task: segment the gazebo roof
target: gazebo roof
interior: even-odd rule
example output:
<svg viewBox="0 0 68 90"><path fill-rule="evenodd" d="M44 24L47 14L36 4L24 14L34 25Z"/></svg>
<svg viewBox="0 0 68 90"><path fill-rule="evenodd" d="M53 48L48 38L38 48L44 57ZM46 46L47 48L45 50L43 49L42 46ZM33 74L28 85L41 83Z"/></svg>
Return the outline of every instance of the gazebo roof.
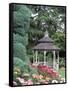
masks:
<svg viewBox="0 0 68 90"><path fill-rule="evenodd" d="M44 37L39 40L37 41L40 43L50 43L54 41L49 37Z"/></svg>
<svg viewBox="0 0 68 90"><path fill-rule="evenodd" d="M54 45L52 44L54 43L40 43L38 44L32 49L37 50L47 50L51 51L55 50L59 50L61 48L59 48Z"/></svg>
<svg viewBox="0 0 68 90"><path fill-rule="evenodd" d="M59 48L53 44L53 41L49 36L48 32L46 30L44 37L37 41L40 43L38 44L32 49L37 50L50 50L51 51L56 50L60 50L60 48Z"/></svg>

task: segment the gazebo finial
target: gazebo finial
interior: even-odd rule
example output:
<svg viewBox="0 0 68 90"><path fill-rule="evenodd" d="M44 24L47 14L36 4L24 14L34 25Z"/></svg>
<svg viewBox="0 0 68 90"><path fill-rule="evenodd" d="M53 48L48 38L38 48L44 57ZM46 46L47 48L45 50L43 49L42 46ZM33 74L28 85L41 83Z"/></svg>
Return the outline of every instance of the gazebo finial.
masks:
<svg viewBox="0 0 68 90"><path fill-rule="evenodd" d="M44 37L49 37L49 34L47 30L46 31Z"/></svg>

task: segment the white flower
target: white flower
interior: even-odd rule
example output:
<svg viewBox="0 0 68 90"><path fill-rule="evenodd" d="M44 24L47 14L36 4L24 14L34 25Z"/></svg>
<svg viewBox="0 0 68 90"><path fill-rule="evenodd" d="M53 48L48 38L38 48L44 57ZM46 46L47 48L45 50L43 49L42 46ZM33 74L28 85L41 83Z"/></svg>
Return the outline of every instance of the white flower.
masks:
<svg viewBox="0 0 68 90"><path fill-rule="evenodd" d="M61 78L61 81L62 83L65 82L65 78Z"/></svg>
<svg viewBox="0 0 68 90"><path fill-rule="evenodd" d="M60 81L60 83L63 83L63 81Z"/></svg>
<svg viewBox="0 0 68 90"><path fill-rule="evenodd" d="M58 83L58 81L56 80L52 80L52 83Z"/></svg>
<svg viewBox="0 0 68 90"><path fill-rule="evenodd" d="M28 82L26 81L21 84L23 85L28 85Z"/></svg>
<svg viewBox="0 0 68 90"><path fill-rule="evenodd" d="M17 84L14 80L13 83L14 85L18 85Z"/></svg>
<svg viewBox="0 0 68 90"><path fill-rule="evenodd" d="M24 83L24 79L20 79L20 83Z"/></svg>
<svg viewBox="0 0 68 90"><path fill-rule="evenodd" d="M19 78L19 77L15 79L19 80L20 83L24 83L24 79L23 78Z"/></svg>

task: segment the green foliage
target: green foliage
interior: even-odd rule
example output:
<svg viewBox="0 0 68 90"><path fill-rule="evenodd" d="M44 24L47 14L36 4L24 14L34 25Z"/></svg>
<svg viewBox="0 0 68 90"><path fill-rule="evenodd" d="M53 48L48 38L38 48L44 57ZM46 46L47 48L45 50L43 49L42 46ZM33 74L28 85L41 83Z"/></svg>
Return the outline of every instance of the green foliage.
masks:
<svg viewBox="0 0 68 90"><path fill-rule="evenodd" d="M59 74L60 74L62 78L65 78L65 68L63 67L62 66L59 70Z"/></svg>
<svg viewBox="0 0 68 90"><path fill-rule="evenodd" d="M27 31L28 33L29 24L31 12L26 6L27 5L22 5L14 4L13 16L14 18L13 17L14 22L12 23L14 23L13 38L13 56L14 68L14 76L15 78L20 75L19 73L21 72L17 72L17 70L18 69L20 69L20 71L24 73L25 72L29 72L29 66L27 64L29 63L29 59L27 55L26 48L26 47L28 43L28 36ZM15 68L17 68L16 70Z"/></svg>
<svg viewBox="0 0 68 90"><path fill-rule="evenodd" d="M18 57L14 57L13 59L13 63L14 67L16 67L22 70L24 65L23 61L19 58Z"/></svg>
<svg viewBox="0 0 68 90"><path fill-rule="evenodd" d="M26 62L22 61L23 60L17 57L14 57L13 60L13 66L14 64L13 69L13 75L15 77L13 77L15 81L17 77L19 77L24 73L28 73L30 70L30 68ZM25 68L24 69L24 67L25 67Z"/></svg>
<svg viewBox="0 0 68 90"><path fill-rule="evenodd" d="M30 74L38 74L38 71L36 67L36 69L31 67L30 68Z"/></svg>
<svg viewBox="0 0 68 90"><path fill-rule="evenodd" d="M39 14L31 19L31 24L30 22L31 27L36 28L37 28L39 32L39 29L43 30L44 32L47 28L48 32L49 30L50 36L53 35L54 32L58 30L56 29L60 29L61 32L63 30L64 32L64 30L61 25L63 25L65 21L65 7L60 8L62 7L57 7L43 6L32 6L29 8L33 11L33 15L35 13L36 14L37 13Z"/></svg>
<svg viewBox="0 0 68 90"><path fill-rule="evenodd" d="M14 43L22 43L25 47L28 43L28 35L27 34L24 36L22 36L18 34L13 34L14 39Z"/></svg>
<svg viewBox="0 0 68 90"><path fill-rule="evenodd" d="M28 24L29 21L31 12L30 11L25 5L15 5L16 9L17 7L20 8L13 12L15 13L13 13L14 19L14 26L17 27L19 26L20 27L26 28L24 29L27 30L28 26L29 22ZM25 27L25 26L26 26L27 27Z"/></svg>
<svg viewBox="0 0 68 90"><path fill-rule="evenodd" d="M56 45L63 51L65 51L65 34L61 32L58 32L54 33L54 35L52 37L55 42Z"/></svg>
<svg viewBox="0 0 68 90"><path fill-rule="evenodd" d="M26 72L24 73L28 72L28 67L29 69L28 62L26 65L26 62L22 61L22 59L15 57L14 57L13 61L14 59L14 67L16 67L20 69L22 73L23 71L23 73ZM24 67L25 67L25 68L24 69Z"/></svg>
<svg viewBox="0 0 68 90"><path fill-rule="evenodd" d="M17 34L21 35L22 36L26 35L26 33L25 29L21 27L16 27L18 28L14 28L14 33Z"/></svg>
<svg viewBox="0 0 68 90"><path fill-rule="evenodd" d="M65 67L65 59L64 58L60 58L59 61L60 62L59 65L61 67Z"/></svg>
<svg viewBox="0 0 68 90"><path fill-rule="evenodd" d="M39 61L43 61L44 55L43 57L43 53L39 53L38 57L39 59Z"/></svg>
<svg viewBox="0 0 68 90"><path fill-rule="evenodd" d="M14 43L13 49L14 51L14 57L18 57L24 61L24 62L27 61L28 63L28 58L26 52L25 46L20 43Z"/></svg>

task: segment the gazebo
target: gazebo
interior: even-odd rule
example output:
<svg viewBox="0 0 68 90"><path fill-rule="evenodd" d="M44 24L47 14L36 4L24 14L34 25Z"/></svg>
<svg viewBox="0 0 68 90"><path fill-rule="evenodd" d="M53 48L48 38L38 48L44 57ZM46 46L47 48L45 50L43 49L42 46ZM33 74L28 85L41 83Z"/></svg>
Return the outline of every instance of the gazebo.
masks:
<svg viewBox="0 0 68 90"><path fill-rule="evenodd" d="M43 64L47 66L46 57L46 53L48 52L52 52L53 56L53 63L52 61L53 67L52 68L57 71L59 70L59 52L60 48L59 48L53 44L53 41L49 36L48 32L46 30L44 37L39 40L38 39L38 44L34 47L33 48L33 64L36 64L37 65L42 63L38 60L38 52L41 52L42 51L44 56L43 57ZM35 59L34 57L35 55Z"/></svg>

